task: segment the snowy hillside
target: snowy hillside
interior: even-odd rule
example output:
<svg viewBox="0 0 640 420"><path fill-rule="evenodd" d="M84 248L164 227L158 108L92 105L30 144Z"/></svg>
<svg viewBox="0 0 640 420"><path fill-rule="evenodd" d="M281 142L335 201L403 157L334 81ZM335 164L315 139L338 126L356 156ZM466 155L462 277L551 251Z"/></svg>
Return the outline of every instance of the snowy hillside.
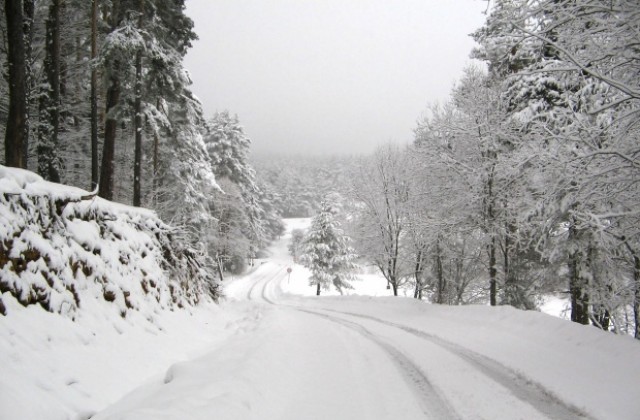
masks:
<svg viewBox="0 0 640 420"><path fill-rule="evenodd" d="M113 203L93 196L86 191L45 181L31 172L0 166L0 313L5 314L12 305L8 300L15 300L25 306L38 304L48 311L56 312L74 318L80 309L91 304L90 300L102 300L113 303L114 309L124 318L129 310L142 310L146 307L163 308L193 304L208 294L216 296L216 283L200 274L198 258L188 250L175 249L171 239L172 229L161 221L154 212Z"/></svg>

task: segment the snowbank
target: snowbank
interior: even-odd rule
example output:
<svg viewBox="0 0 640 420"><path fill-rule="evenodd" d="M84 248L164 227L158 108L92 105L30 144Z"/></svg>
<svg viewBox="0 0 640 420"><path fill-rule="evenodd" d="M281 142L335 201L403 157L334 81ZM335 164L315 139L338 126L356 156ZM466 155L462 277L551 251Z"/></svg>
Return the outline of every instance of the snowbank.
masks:
<svg viewBox="0 0 640 420"><path fill-rule="evenodd" d="M148 311L157 308L169 308L195 304L205 296L217 297L217 284L202 267L202 262L194 251L180 247L172 238L172 229L161 221L153 211L113 203L96 197L80 189L47 182L34 173L22 170L0 166L0 314L6 315L10 306L8 300L14 299L24 306L38 304L48 311L59 313L73 319L86 302L97 299L111 302L123 318L129 309Z"/></svg>
<svg viewBox="0 0 640 420"><path fill-rule="evenodd" d="M237 330L238 323L242 324L242 319L234 320L233 315L226 313L215 303L205 303L179 311L160 310L152 314L131 310L125 319L112 312L112 304L99 300L88 301L83 309L78 312L75 320L46 311L39 305L23 306L11 298L8 302L8 315L0 318L0 355L3 361L0 367L0 420L84 420L113 403L138 386L156 377L162 378L170 365L197 357L209 348L217 346Z"/></svg>

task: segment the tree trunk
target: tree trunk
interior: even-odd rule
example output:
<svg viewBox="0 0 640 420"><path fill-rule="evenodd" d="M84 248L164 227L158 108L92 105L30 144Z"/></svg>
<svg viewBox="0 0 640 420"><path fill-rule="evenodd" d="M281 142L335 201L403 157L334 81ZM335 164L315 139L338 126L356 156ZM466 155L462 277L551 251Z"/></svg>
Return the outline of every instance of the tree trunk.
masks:
<svg viewBox="0 0 640 420"><path fill-rule="evenodd" d="M569 287L571 302L571 321L584 324L589 323L584 321L584 308L582 302L582 288L580 284L579 263L579 254L576 250L575 252L570 253L568 262L569 276Z"/></svg>
<svg viewBox="0 0 640 420"><path fill-rule="evenodd" d="M115 63L111 70L110 85L107 91L106 106L105 136L104 140L102 158L101 173L99 183L99 196L108 200L113 200L114 186L113 180L114 172L115 143L117 132L117 117L114 113L114 109L118 104L121 90L120 81L118 74L119 68L119 63Z"/></svg>
<svg viewBox="0 0 640 420"><path fill-rule="evenodd" d="M113 200L114 194L114 178L115 142L116 142L118 123L118 116L116 112L120 100L121 88L120 72L123 65L118 58L112 61L105 64L107 75L108 73L109 85L106 93L104 137L101 167L99 181L99 196L108 200ZM113 0L111 6L111 30L114 31L118 28L125 16L125 12L124 8L119 0Z"/></svg>
<svg viewBox="0 0 640 420"><path fill-rule="evenodd" d="M217 263L217 267L219 276L221 282L224 281L223 266L222 261L219 257L217 258L216 259Z"/></svg>
<svg viewBox="0 0 640 420"><path fill-rule="evenodd" d="M418 299L422 298L421 292L422 288L422 250L419 250L416 255L416 261L414 273L415 277L416 286L414 292L414 298Z"/></svg>
<svg viewBox="0 0 640 420"><path fill-rule="evenodd" d="M586 325L589 323L588 298L585 292L582 277L580 273L580 251L576 250L569 253L568 263L569 275L569 286L571 301L571 321ZM577 241L577 232L574 219L569 227L568 238L568 242Z"/></svg>
<svg viewBox="0 0 640 420"><path fill-rule="evenodd" d="M91 13L91 59L92 63L91 78L90 104L91 112L90 116L91 124L91 190L93 191L98 185L99 180L98 133L98 103L97 92L98 88L97 71L95 64L95 60L97 56L97 31L98 9L97 4L98 0L92 0Z"/></svg>
<svg viewBox="0 0 640 420"><path fill-rule="evenodd" d="M152 195L153 205L155 206L157 203L158 193L158 189L161 185L158 178L158 173L159 165L158 167L159 147L159 137L157 133L154 133L153 144L153 179L152 183L153 183L152 187L153 191Z"/></svg>
<svg viewBox="0 0 640 420"><path fill-rule="evenodd" d="M321 292L321 286L319 282L318 281L317 286L316 295L319 296L320 296Z"/></svg>
<svg viewBox="0 0 640 420"><path fill-rule="evenodd" d="M505 303L509 304L513 304L513 298L510 294L513 292L512 287L515 286L511 284L511 280L509 262L511 248L511 244L508 226L507 222L507 229L505 229L504 243L503 262L503 270L505 298Z"/></svg>
<svg viewBox="0 0 640 420"><path fill-rule="evenodd" d="M62 163L58 154L58 136L60 120L60 0L52 0L49 9L49 14L46 24L46 33L44 69L47 82L41 90L39 107L40 117L38 128L38 145L37 149L38 159L38 173L44 178L53 182L60 182L61 178Z"/></svg>
<svg viewBox="0 0 640 420"><path fill-rule="evenodd" d="M514 267L514 259L517 263L517 257L519 253L519 247L516 239L517 231L516 223L511 219L506 218L505 225L504 245L503 254L504 297L502 303L510 305L519 308L528 308L528 301L517 281L516 267ZM507 208L505 203L505 214Z"/></svg>
<svg viewBox="0 0 640 420"><path fill-rule="evenodd" d="M497 306L497 280L496 257L495 217L494 210L493 183L494 177L495 163L492 167L488 177L486 188L487 193L486 202L486 230L492 235L488 246L489 264L488 268L489 272L490 288L490 306Z"/></svg>
<svg viewBox="0 0 640 420"><path fill-rule="evenodd" d="M395 258L392 258L387 261L387 272L385 276L388 282L387 285L387 290L392 288L394 296L398 296L397 290L398 286L397 279L395 275L396 271L395 270L395 263L394 265Z"/></svg>
<svg viewBox="0 0 640 420"><path fill-rule="evenodd" d="M143 129L142 124L142 50L136 51L135 78L135 99L134 110L135 114L134 123L135 138L134 155L134 174L133 197L133 206L137 207L141 207L141 184L142 146L142 133ZM139 11L140 15L138 21L138 26L142 28L143 20L143 0L139 0Z"/></svg>
<svg viewBox="0 0 640 420"><path fill-rule="evenodd" d="M598 290L602 290L602 286L605 286L606 291L606 295L602 297L602 292L599 293L599 302L591 302L591 312L590 314L592 322L595 326L608 332L611 321L611 315L606 305L606 302L610 301L613 293L612 285L608 284L601 284L601 280L598 271L597 248L591 243L588 248L587 257L585 263L585 269L591 271L591 276L587 285L591 287L596 286Z"/></svg>
<svg viewBox="0 0 640 420"><path fill-rule="evenodd" d="M492 236L489 245L489 267L490 289L490 306L497 306L497 279L496 256L496 241L495 236Z"/></svg>
<svg viewBox="0 0 640 420"><path fill-rule="evenodd" d="M19 0L5 0L5 14L7 26L9 96L9 109L5 134L5 165L8 166L26 169L27 165L24 149L28 143L28 121L25 40L23 25L24 17L23 2Z"/></svg>
<svg viewBox="0 0 640 420"><path fill-rule="evenodd" d="M24 13L23 20L23 27L25 43L25 75L26 95L25 99L27 112L26 126L25 131L26 132L25 139L22 150L25 168L28 168L29 149L31 125L28 115L30 111L30 106L32 98L32 90L34 86L33 57L33 31L35 11L35 0L23 0L23 9Z"/></svg>
<svg viewBox="0 0 640 420"><path fill-rule="evenodd" d="M440 304L444 304L444 297L445 281L442 263L442 260L440 244L440 240L439 237L436 241L436 259L435 263L437 282L437 288L436 303Z"/></svg>
<svg viewBox="0 0 640 420"><path fill-rule="evenodd" d="M394 280L395 281L391 282L393 293L394 296L398 296L398 282Z"/></svg>
<svg viewBox="0 0 640 420"><path fill-rule="evenodd" d="M633 306L635 329L634 336L636 339L640 339L640 258L634 252L634 297Z"/></svg>

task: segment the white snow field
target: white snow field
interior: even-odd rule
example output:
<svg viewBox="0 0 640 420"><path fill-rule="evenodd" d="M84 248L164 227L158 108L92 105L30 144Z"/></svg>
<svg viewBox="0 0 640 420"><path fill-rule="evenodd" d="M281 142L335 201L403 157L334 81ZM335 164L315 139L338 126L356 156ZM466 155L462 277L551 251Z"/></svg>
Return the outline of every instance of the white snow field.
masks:
<svg viewBox="0 0 640 420"><path fill-rule="evenodd" d="M628 337L617 336L540 313L482 306L444 307L410 299L389 297L383 280L374 275L365 276L350 296L313 296L316 290L308 285L308 272L287 255L288 234L271 248L272 256L262 261L251 274L228 281L226 301L219 305L204 304L193 311L159 312L152 323L141 317L113 318L97 303L92 317L86 311L74 322L36 307L22 308L15 302L5 317L0 316L0 419L297 419L638 419L640 415L640 343ZM289 231L306 223L302 220L289 220Z"/></svg>

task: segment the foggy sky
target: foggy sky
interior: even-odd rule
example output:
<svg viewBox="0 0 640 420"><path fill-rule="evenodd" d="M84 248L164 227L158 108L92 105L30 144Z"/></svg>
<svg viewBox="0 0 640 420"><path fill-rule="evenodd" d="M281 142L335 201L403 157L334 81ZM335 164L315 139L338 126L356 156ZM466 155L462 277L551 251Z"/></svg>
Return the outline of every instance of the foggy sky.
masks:
<svg viewBox="0 0 640 420"><path fill-rule="evenodd" d="M429 103L446 100L454 81L459 79L463 68L470 63L469 54L474 44L468 34L482 25L487 2L480 0L187 0L187 14L195 21L195 30L199 37L185 59L185 66L190 72L194 83L192 89L202 102L207 116L226 109L238 116L252 142L252 152L293 153L369 153L377 146L388 142L409 143L413 137L412 128Z"/></svg>

